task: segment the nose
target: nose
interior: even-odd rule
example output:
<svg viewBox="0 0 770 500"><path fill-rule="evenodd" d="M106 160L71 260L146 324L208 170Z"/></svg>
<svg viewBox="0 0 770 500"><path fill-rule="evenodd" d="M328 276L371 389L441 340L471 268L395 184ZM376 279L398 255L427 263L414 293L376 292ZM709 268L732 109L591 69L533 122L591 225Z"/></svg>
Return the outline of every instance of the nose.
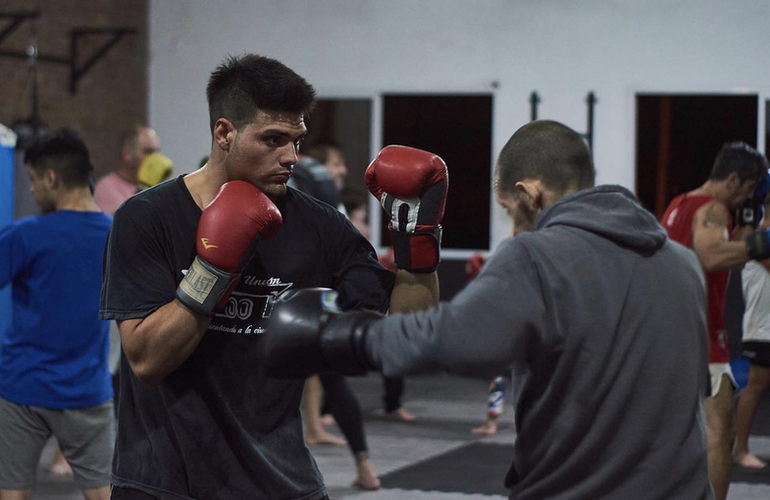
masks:
<svg viewBox="0 0 770 500"><path fill-rule="evenodd" d="M281 155L280 161L283 166L289 167L297 163L298 159L298 153L294 143L288 143Z"/></svg>

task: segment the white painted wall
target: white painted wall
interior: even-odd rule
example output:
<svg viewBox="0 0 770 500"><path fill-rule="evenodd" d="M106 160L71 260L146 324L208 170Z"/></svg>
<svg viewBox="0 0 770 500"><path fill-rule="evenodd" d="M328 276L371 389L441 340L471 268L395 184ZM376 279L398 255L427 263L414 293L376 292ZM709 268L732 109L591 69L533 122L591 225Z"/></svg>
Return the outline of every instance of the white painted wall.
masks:
<svg viewBox="0 0 770 500"><path fill-rule="evenodd" d="M590 89L596 92L594 151L599 183L615 183L634 188L634 96L637 91L676 92L761 92L770 87L770 66L766 55L770 47L770 0L230 0L226 1L152 0L150 11L150 123L160 133L165 153L175 160L178 171L192 171L211 148L204 91L209 73L228 54L254 52L277 58L312 82L320 97L375 96L382 92L495 91L494 158L512 133L530 118L529 96L534 89L542 96L538 117L558 120L584 133L586 126L585 96ZM493 245L509 234L510 227L500 209L493 209Z"/></svg>

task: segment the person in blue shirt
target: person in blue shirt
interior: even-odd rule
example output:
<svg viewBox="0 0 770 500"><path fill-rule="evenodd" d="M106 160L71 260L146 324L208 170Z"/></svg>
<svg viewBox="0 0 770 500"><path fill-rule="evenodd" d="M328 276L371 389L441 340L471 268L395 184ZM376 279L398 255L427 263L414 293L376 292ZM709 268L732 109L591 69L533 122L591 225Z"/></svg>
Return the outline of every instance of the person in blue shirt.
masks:
<svg viewBox="0 0 770 500"><path fill-rule="evenodd" d="M39 458L47 440L53 435L73 470L75 482L87 500L109 499L110 471L115 435L112 385L108 365L108 322L98 319L104 249L112 218L100 210L93 199L90 186L93 168L87 147L74 131L60 130L43 135L28 147L24 157L31 183L31 190L43 214L20 219L0 230L0 287L11 284L13 314L0 348L0 498L12 500L31 498Z"/></svg>

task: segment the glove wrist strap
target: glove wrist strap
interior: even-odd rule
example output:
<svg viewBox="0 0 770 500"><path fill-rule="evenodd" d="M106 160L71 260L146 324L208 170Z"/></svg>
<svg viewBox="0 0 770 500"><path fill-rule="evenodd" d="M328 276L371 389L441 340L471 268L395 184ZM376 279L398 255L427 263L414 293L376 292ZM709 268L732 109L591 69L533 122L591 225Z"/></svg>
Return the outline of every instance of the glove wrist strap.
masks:
<svg viewBox="0 0 770 500"><path fill-rule="evenodd" d="M177 288L176 297L181 303L194 312L211 317L225 294L237 280L238 276L219 270L197 256Z"/></svg>
<svg viewBox="0 0 770 500"><path fill-rule="evenodd" d="M751 234L746 238L746 242L749 252L750 258L756 260L762 260L770 258L770 236L766 230L760 230Z"/></svg>
<svg viewBox="0 0 770 500"><path fill-rule="evenodd" d="M442 234L441 224L434 227L423 229L418 227L416 231L410 232L391 230L395 264L399 268L414 273L429 273L435 271L440 261L440 250Z"/></svg>
<svg viewBox="0 0 770 500"><path fill-rule="evenodd" d="M372 311L356 311L338 315L331 315L329 320L320 333L319 343L325 366L328 370L344 374L348 376L363 375L369 370L375 368L366 351L366 332L371 322L382 317L379 313Z"/></svg>

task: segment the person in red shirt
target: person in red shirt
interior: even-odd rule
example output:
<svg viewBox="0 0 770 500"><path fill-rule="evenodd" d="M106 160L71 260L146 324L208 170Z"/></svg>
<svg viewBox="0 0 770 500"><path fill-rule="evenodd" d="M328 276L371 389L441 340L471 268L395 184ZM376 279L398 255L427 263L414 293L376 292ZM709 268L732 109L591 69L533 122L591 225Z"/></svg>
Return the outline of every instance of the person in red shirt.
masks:
<svg viewBox="0 0 770 500"><path fill-rule="evenodd" d="M709 177L703 185L692 191L680 195L672 200L660 221L672 239L694 250L706 272L710 345L709 363L711 387L704 403L708 440L709 477L717 500L724 500L727 496L732 466L732 430L733 396L736 385L729 365L730 357L724 317L724 307L729 271L742 268L749 259L764 258L767 248L767 231L755 231L752 224L743 225L738 221L740 227L733 231L733 212L750 200L760 179L767 177L768 161L761 153L741 141L724 144L718 154ZM746 217L754 214L749 210Z"/></svg>

